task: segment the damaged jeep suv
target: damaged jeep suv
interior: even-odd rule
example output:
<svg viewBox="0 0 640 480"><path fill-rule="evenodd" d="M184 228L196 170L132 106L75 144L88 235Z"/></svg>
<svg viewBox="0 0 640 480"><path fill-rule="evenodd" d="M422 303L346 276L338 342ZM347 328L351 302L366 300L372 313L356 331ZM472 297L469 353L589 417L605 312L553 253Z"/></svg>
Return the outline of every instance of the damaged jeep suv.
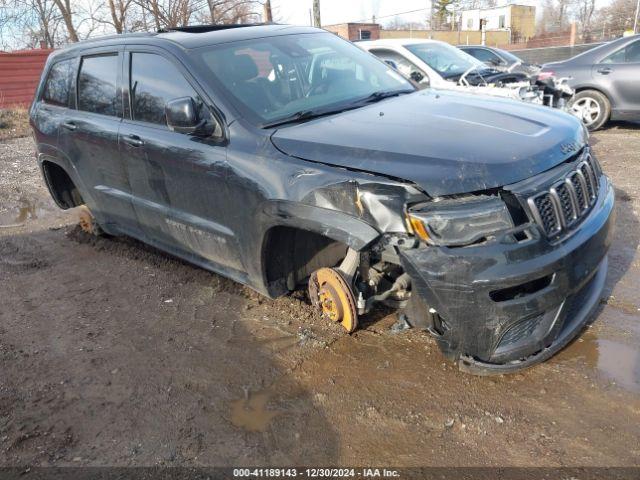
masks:
<svg viewBox="0 0 640 480"><path fill-rule="evenodd" d="M402 322L431 332L445 355L466 371L481 374L509 372L530 366L551 357L581 331L597 304L607 271L607 250L611 242L614 200L613 189L588 145L588 135L578 119L558 111L521 102L416 87L379 59L334 35L317 29L275 25L188 27L158 33L121 35L83 42L57 51L50 57L30 113L40 165L52 196L61 208L80 207L82 227L93 234L128 235L249 286L272 298L306 286L312 302L330 319L352 333L360 317L383 303L399 309Z"/></svg>

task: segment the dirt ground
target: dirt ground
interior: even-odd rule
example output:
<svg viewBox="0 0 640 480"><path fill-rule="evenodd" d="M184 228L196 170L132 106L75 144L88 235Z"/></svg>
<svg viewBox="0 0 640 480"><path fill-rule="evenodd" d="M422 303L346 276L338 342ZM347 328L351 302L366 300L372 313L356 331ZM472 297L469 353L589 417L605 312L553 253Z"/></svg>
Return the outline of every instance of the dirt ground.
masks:
<svg viewBox="0 0 640 480"><path fill-rule="evenodd" d="M607 287L597 319L582 337L549 362L519 374L487 378L468 376L445 362L433 340L416 330L393 334L390 330L396 315L386 312L367 318L363 329L350 336L319 318L301 295L270 301L237 284L125 238L93 239L75 227L75 212L60 212L51 201L36 168L31 137L0 142L0 465L179 465L184 466L239 465L548 466L640 466L640 253L640 127L620 123L592 136L596 152L616 186L618 216Z"/></svg>

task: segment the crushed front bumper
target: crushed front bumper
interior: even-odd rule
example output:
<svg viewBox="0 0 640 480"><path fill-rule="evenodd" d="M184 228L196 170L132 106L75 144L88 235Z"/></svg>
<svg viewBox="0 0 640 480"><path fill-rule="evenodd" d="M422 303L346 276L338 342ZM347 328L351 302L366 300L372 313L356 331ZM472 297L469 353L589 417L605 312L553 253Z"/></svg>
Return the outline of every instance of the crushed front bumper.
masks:
<svg viewBox="0 0 640 480"><path fill-rule="evenodd" d="M413 295L406 312L411 324L425 327L435 336L442 351L449 358L457 362L461 370L482 375L505 373L524 369L548 359L573 339L582 330L599 303L607 272L607 253L612 237L614 218L614 190L608 179L603 176L597 201L587 216L568 238L557 244L550 243L535 224L528 227L529 239L514 242L513 236L506 236L486 244L462 248L424 247L401 252L401 261L405 270L411 276Z"/></svg>

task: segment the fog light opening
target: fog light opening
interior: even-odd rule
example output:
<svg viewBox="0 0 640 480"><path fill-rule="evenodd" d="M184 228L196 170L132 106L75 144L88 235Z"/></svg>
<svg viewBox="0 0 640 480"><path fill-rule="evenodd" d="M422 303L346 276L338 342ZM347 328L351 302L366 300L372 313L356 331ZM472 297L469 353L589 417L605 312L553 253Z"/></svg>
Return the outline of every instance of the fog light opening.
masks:
<svg viewBox="0 0 640 480"><path fill-rule="evenodd" d="M498 290L491 291L489 294L491 299L496 302L503 302L523 297L537 292L549 286L553 278L553 274L551 274L516 286Z"/></svg>

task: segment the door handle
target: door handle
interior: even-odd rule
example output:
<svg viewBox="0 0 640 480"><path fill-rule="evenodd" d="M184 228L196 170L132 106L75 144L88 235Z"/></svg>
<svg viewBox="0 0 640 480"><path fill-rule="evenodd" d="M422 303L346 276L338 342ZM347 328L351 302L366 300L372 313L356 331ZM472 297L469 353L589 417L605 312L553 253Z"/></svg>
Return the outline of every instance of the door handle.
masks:
<svg viewBox="0 0 640 480"><path fill-rule="evenodd" d="M123 141L129 145L135 147L140 147L144 145L144 142L139 136L135 135L128 135L123 137Z"/></svg>
<svg viewBox="0 0 640 480"><path fill-rule="evenodd" d="M612 69L608 67L604 67L597 70L597 72L602 74L605 75L606 75L612 72Z"/></svg>
<svg viewBox="0 0 640 480"><path fill-rule="evenodd" d="M73 122L65 122L61 125L65 128L72 131L76 130L79 127Z"/></svg>

